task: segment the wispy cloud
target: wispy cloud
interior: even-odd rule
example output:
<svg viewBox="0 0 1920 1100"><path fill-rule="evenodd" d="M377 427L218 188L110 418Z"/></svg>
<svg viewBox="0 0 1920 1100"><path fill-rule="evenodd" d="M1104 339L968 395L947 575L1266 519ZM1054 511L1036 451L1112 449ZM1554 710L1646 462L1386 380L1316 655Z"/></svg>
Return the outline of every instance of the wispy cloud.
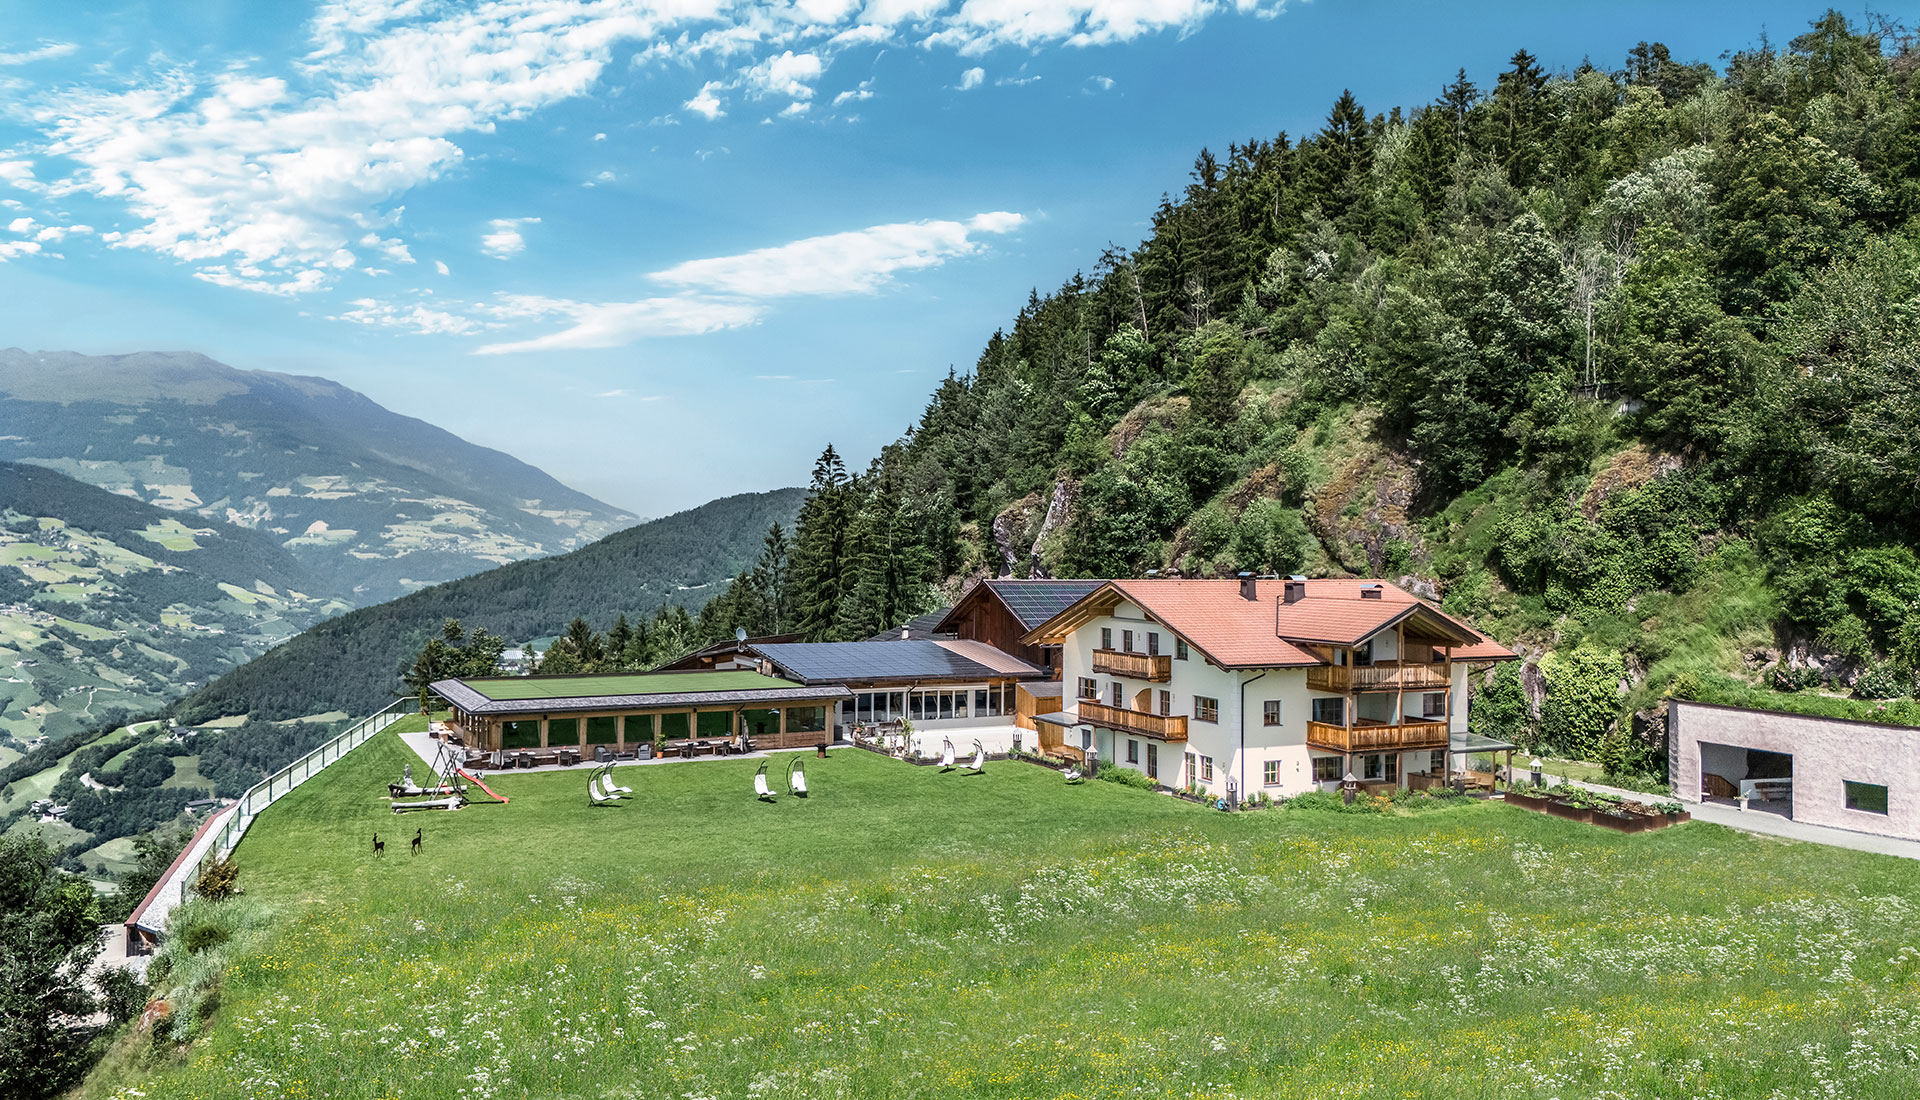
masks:
<svg viewBox="0 0 1920 1100"><path fill-rule="evenodd" d="M10 67L63 57L75 52L77 47L73 42L52 43L27 51L0 53L0 67Z"/></svg>
<svg viewBox="0 0 1920 1100"><path fill-rule="evenodd" d="M958 90L964 91L979 87L985 80L985 70L980 67L973 67L962 72L957 86Z"/></svg>
<svg viewBox="0 0 1920 1100"><path fill-rule="evenodd" d="M704 84L696 95L682 105L687 111L701 115L710 121L725 115L724 102L715 93L724 89L725 85L719 81L709 81Z"/></svg>
<svg viewBox="0 0 1920 1100"><path fill-rule="evenodd" d="M652 274L653 280L688 289L757 299L798 295L828 295L870 293L890 281L896 272L932 267L954 257L972 254L983 247L980 234L1005 234L1025 222L1023 214L990 211L965 221L928 221L882 225L856 231L809 238L733 256L689 261Z"/></svg>
<svg viewBox="0 0 1920 1100"><path fill-rule="evenodd" d="M561 316L573 324L553 333L522 340L491 343L477 350L482 354L619 346L649 337L695 335L758 323L777 299L800 296L829 296L873 293L892 282L899 273L930 268L984 249L982 237L1010 233L1025 223L1024 215L996 210L962 221L938 220L882 225L845 233L814 237L740 254L685 262L649 275L651 280L679 290L678 295L627 302L594 303L528 296L504 296L483 310L494 320L533 320Z"/></svg>

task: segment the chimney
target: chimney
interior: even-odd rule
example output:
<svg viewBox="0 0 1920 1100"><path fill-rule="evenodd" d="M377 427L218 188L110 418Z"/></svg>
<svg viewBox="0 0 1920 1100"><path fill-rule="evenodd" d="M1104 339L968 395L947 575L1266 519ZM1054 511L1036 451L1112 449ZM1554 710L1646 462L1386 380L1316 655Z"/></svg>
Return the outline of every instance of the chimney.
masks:
<svg viewBox="0 0 1920 1100"><path fill-rule="evenodd" d="M1364 599L1369 599L1378 600L1383 598L1383 588L1378 584L1363 586L1360 591L1360 597Z"/></svg>
<svg viewBox="0 0 1920 1100"><path fill-rule="evenodd" d="M1250 572L1242 572L1238 574L1240 589L1241 598L1251 601L1257 600L1257 583L1255 575Z"/></svg>
<svg viewBox="0 0 1920 1100"><path fill-rule="evenodd" d="M1306 594L1306 583L1304 578L1296 576L1290 578L1285 582L1283 602L1287 604L1293 604L1304 598Z"/></svg>

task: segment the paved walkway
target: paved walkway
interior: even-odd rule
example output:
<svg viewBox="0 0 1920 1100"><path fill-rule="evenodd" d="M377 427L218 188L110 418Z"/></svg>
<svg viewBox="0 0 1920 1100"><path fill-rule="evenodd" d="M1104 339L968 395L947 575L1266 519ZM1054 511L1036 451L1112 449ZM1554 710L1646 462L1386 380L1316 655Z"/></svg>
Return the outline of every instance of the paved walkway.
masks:
<svg viewBox="0 0 1920 1100"><path fill-rule="evenodd" d="M1703 802L1696 803L1682 802L1694 819L1753 833L1873 853L1920 860L1920 842L1906 840L1799 822L1764 810L1741 810L1735 806ZM1658 796L1592 783L1573 781L1575 785L1594 791L1643 802L1663 799Z"/></svg>

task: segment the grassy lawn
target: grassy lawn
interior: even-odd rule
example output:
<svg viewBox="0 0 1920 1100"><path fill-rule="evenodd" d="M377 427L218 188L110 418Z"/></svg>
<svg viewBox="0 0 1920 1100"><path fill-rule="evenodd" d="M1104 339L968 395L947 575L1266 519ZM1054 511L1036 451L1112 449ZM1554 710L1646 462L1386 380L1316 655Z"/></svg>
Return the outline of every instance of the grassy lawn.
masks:
<svg viewBox="0 0 1920 1100"><path fill-rule="evenodd" d="M806 764L816 797L756 803L746 760L619 768L635 797L616 809L588 806L585 773L500 776L494 784L512 803L394 818L381 789L411 756L392 734L381 736L265 813L238 852L248 903L273 907L274 929L231 967L207 1039L144 1069L123 1058L94 1076L84 1095L140 1097L1126 1097L1149 1096L1635 1097L1910 1096L1920 1021L1920 864L1688 825L1631 838L1483 801L1391 816L1292 810L1230 816L1104 782L1066 788L1054 772L996 763L980 778L910 767L849 749ZM388 842L384 859L368 852L375 830ZM415 828L424 831L424 855L406 851Z"/></svg>

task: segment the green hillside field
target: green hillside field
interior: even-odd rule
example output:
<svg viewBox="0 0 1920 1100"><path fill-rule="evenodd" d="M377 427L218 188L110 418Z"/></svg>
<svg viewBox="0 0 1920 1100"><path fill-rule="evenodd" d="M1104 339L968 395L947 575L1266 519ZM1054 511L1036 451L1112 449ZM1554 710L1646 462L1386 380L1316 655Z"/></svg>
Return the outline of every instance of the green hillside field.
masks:
<svg viewBox="0 0 1920 1100"><path fill-rule="evenodd" d="M253 935L233 941L218 1005L190 1048L129 1038L82 1089L82 1097L821 1096L1725 1097L1911 1095L1911 1051L1920 1040L1920 864L1745 835L1699 823L1628 837L1477 800L1365 815L1296 808L1230 816L1101 781L1066 787L1056 773L1018 762L991 764L981 777L916 768L851 749L806 762L815 796L758 803L749 792L755 762L722 760L619 768L634 797L611 809L588 806L585 771L489 779L512 802L394 819L381 789L411 756L387 733L264 813L237 853Z"/></svg>

